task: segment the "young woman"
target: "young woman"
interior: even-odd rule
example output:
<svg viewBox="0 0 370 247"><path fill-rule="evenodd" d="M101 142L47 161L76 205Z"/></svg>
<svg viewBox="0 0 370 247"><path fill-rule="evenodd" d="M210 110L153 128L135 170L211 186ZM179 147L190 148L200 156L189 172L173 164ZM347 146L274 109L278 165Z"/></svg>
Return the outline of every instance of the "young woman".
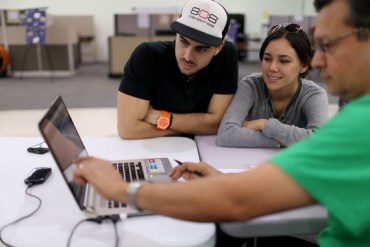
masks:
<svg viewBox="0 0 370 247"><path fill-rule="evenodd" d="M245 77L239 82L238 89L234 98L224 116L219 129L216 142L218 146L237 147L279 147L289 145L309 135L327 121L329 116L328 109L328 98L325 90L312 81L302 79L309 73L312 56L311 44L306 34L298 24L291 23L273 26L270 30L260 49L260 59L262 63L262 73L257 73Z"/></svg>

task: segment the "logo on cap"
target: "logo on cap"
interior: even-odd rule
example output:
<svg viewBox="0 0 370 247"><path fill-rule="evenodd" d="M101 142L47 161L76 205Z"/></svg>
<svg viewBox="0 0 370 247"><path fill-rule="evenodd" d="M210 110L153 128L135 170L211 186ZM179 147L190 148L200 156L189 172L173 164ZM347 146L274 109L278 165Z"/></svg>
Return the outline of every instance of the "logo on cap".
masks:
<svg viewBox="0 0 370 247"><path fill-rule="evenodd" d="M216 24L219 18L215 15L211 13L210 14L207 10L201 9L197 7L192 7L192 10L191 8L190 12L189 18L195 19L195 20L203 22L212 27L214 27L214 24Z"/></svg>

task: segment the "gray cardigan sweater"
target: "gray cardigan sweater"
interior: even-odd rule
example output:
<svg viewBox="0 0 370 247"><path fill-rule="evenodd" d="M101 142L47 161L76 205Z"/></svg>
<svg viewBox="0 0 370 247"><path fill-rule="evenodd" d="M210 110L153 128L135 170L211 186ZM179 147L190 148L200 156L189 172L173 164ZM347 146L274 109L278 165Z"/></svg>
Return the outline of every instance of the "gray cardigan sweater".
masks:
<svg viewBox="0 0 370 247"><path fill-rule="evenodd" d="M238 89L231 104L225 113L217 134L216 144L219 146L234 147L278 147L282 144L287 145L291 144L309 135L327 121L329 117L328 106L328 98L325 90L312 81L301 79L297 91L279 119L274 118L275 114L269 96L268 90L263 80L261 72L244 77L239 83ZM242 122L246 120L255 120L258 119L268 119L262 132L241 127Z"/></svg>

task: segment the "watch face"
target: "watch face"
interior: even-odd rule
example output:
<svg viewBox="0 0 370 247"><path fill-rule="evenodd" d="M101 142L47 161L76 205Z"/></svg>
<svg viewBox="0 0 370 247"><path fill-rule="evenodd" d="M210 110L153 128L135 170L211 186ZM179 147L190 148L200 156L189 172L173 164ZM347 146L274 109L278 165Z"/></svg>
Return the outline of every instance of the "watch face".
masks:
<svg viewBox="0 0 370 247"><path fill-rule="evenodd" d="M157 123L158 127L158 128L162 129L166 129L169 125L169 119L164 117L160 117L162 118L159 118Z"/></svg>

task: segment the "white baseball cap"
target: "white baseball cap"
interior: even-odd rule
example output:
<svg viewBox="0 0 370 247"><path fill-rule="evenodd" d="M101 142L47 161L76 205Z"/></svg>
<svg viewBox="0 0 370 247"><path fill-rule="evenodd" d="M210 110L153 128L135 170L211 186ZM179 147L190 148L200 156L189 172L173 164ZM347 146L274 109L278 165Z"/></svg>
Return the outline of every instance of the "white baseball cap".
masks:
<svg viewBox="0 0 370 247"><path fill-rule="evenodd" d="M182 9L180 17L175 21L171 24L171 28L176 32L191 39L201 43L213 46L216 46L221 44L228 30L229 24L229 19L228 14L225 8L221 5L215 1L211 0L189 0Z"/></svg>

